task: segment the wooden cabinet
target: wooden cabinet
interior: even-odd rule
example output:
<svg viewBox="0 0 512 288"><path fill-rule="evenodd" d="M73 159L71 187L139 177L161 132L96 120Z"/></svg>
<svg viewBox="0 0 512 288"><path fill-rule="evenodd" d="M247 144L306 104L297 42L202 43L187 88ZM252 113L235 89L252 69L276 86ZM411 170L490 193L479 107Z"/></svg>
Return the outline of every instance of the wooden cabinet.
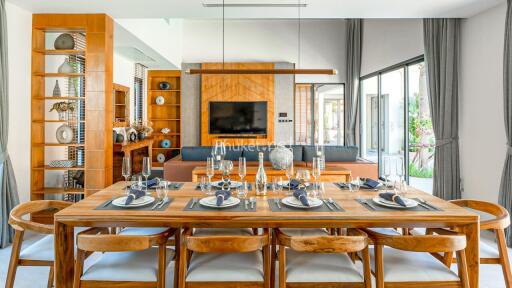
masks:
<svg viewBox="0 0 512 288"><path fill-rule="evenodd" d="M113 83L113 122L114 127L125 127L129 126L130 122L129 115L130 117L130 99L129 88L125 86L119 84Z"/></svg>

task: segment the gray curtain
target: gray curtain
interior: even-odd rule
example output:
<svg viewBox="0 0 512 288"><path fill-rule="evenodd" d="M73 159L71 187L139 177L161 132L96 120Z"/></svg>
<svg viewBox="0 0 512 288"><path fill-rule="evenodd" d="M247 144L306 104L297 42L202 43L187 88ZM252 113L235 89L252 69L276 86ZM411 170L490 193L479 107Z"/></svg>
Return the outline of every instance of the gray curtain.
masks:
<svg viewBox="0 0 512 288"><path fill-rule="evenodd" d="M503 97L504 101L504 116L506 133L508 144L507 143L508 148L506 154L505 162L502 174L500 189L499 202L504 207L510 212L512 212L512 0L508 0L508 3L506 19L504 49L504 66L503 71L504 93ZM507 229L507 241L509 246L512 246L512 229Z"/></svg>
<svg viewBox="0 0 512 288"><path fill-rule="evenodd" d="M434 132L436 139L433 192L435 196L448 200L461 199L460 180L459 143L458 134L459 127L458 122L458 69L460 24L458 19L424 19L423 23L424 33L424 48L427 73L429 98Z"/></svg>
<svg viewBox="0 0 512 288"><path fill-rule="evenodd" d="M345 110L344 117L345 145L350 146L356 146L356 123L358 107L359 89L359 83L361 68L363 21L360 19L348 19L346 26L346 35L347 39L346 46L346 59Z"/></svg>
<svg viewBox="0 0 512 288"><path fill-rule="evenodd" d="M7 151L8 135L9 106L8 97L8 84L7 39L5 0L0 0L0 248L6 247L12 240L13 232L8 223L9 214L12 208L19 204L19 201L16 182L10 159Z"/></svg>

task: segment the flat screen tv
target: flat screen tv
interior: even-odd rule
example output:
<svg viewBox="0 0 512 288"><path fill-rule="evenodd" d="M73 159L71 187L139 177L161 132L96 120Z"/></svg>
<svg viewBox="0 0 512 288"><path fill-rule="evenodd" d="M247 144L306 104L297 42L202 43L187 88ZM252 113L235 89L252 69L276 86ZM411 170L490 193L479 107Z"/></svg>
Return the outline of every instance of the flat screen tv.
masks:
<svg viewBox="0 0 512 288"><path fill-rule="evenodd" d="M267 102L263 101L257 102L209 102L209 134L247 134L262 135L267 134Z"/></svg>

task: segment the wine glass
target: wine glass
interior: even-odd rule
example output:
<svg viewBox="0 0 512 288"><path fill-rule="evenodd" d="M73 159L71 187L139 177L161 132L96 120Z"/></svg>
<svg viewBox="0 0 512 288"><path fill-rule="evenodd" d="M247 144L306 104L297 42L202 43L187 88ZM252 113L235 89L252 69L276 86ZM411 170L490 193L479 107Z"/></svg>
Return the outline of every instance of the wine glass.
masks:
<svg viewBox="0 0 512 288"><path fill-rule="evenodd" d="M359 191L360 185L360 178L358 177L357 176L354 180L353 176L349 176L349 188L350 192L355 192Z"/></svg>
<svg viewBox="0 0 512 288"><path fill-rule="evenodd" d="M158 201L164 200L165 194L164 186L167 184L166 182L159 179L157 179L156 190L156 194Z"/></svg>
<svg viewBox="0 0 512 288"><path fill-rule="evenodd" d="M215 161L213 157L209 157L207 158L206 169L206 174L208 178L208 194L212 193L211 192L211 180L215 173L214 165Z"/></svg>
<svg viewBox="0 0 512 288"><path fill-rule="evenodd" d="M123 157L122 168L122 175L125 179L125 182L129 182L128 181L129 176L130 178L131 172L131 161L130 157ZM125 189L125 193L128 194L128 186L126 186ZM124 183L126 184L128 183Z"/></svg>
<svg viewBox="0 0 512 288"><path fill-rule="evenodd" d="M385 185L387 188L389 185L389 178L391 174L391 159L389 156L385 156L383 159L383 173L385 181L386 182Z"/></svg>
<svg viewBox="0 0 512 288"><path fill-rule="evenodd" d="M321 158L319 157L313 157L312 169L312 173L314 180L314 188L316 191L319 187L319 183L318 182L319 178L321 175Z"/></svg>
<svg viewBox="0 0 512 288"><path fill-rule="evenodd" d="M291 187L290 183L292 178L294 174L294 167L293 160L288 167L287 167L285 172L288 180L288 190L290 193Z"/></svg>
<svg viewBox="0 0 512 288"><path fill-rule="evenodd" d="M148 157L144 157L143 159L143 163L142 174L145 178L146 183L145 187L147 193L148 190L148 178L151 174L151 159Z"/></svg>
<svg viewBox="0 0 512 288"><path fill-rule="evenodd" d="M201 190L201 192L207 195L208 195L208 178L204 176L201 176L200 179L199 186Z"/></svg>
<svg viewBox="0 0 512 288"><path fill-rule="evenodd" d="M400 156L396 158L397 163L396 164L396 173L399 179L398 180L401 186L403 181L404 180L402 180L404 176L404 164L403 157Z"/></svg>
<svg viewBox="0 0 512 288"><path fill-rule="evenodd" d="M241 157L239 158L239 162L238 175L240 176L241 182L244 182L244 179L247 173L246 163L246 159L245 157Z"/></svg>

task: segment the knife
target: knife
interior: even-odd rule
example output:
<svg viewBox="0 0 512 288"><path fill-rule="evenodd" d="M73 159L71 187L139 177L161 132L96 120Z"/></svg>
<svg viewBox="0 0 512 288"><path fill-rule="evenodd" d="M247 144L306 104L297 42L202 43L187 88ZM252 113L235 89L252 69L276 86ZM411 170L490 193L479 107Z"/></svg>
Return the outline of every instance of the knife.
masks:
<svg viewBox="0 0 512 288"><path fill-rule="evenodd" d="M248 203L246 199L244 199L245 210L248 210Z"/></svg>
<svg viewBox="0 0 512 288"><path fill-rule="evenodd" d="M366 205L372 209L370 210L374 210L375 211L376 209L373 205L368 202L368 200L364 199L360 201Z"/></svg>
<svg viewBox="0 0 512 288"><path fill-rule="evenodd" d="M115 201L115 197L113 197L110 201L106 202L102 207L103 208L107 207L109 205L113 202L114 199Z"/></svg>
<svg viewBox="0 0 512 288"><path fill-rule="evenodd" d="M328 202L327 200L323 199L323 201L328 208L332 211L334 211L334 210Z"/></svg>
<svg viewBox="0 0 512 288"><path fill-rule="evenodd" d="M193 200L189 207L189 209L192 209L196 203L197 201L196 197L195 199L194 197Z"/></svg>

